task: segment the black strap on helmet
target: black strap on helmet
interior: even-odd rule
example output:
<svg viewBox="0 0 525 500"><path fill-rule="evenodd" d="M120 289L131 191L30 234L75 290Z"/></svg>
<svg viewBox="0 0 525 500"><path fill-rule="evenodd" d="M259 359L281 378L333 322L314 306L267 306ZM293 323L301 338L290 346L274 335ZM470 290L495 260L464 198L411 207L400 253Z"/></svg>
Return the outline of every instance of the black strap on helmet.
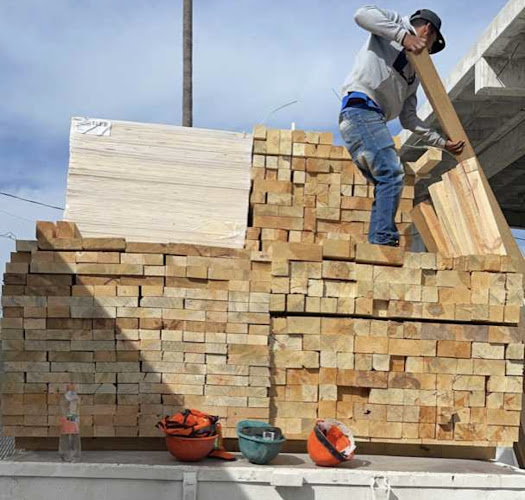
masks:
<svg viewBox="0 0 525 500"><path fill-rule="evenodd" d="M315 435L319 440L326 448L335 459L342 462L347 460L347 458L337 450L327 438L318 425L317 424L314 428Z"/></svg>

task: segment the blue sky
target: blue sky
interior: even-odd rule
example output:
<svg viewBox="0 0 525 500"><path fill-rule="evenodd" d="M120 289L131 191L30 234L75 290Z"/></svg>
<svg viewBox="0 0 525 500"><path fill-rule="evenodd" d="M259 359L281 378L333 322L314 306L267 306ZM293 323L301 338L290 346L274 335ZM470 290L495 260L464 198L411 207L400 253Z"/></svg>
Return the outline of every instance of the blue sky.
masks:
<svg viewBox="0 0 525 500"><path fill-rule="evenodd" d="M69 122L71 115L175 124L181 122L181 30L182 0L0 0L0 159L0 190L64 207L68 156ZM269 126L288 127L295 121L298 128L336 131L338 103L332 89L338 90L367 34L353 23L353 13L364 1L332 0L194 0L194 125L200 127L244 131L263 120L272 109L292 100L299 102L271 116ZM424 6L433 9L441 15L448 48L434 59L441 75L446 76L477 39L506 1L428 0L424 3L410 0L386 1L376 3L406 15ZM34 220L60 220L61 212L16 201L0 196L0 234L10 231L20 238L33 238ZM13 247L13 241L0 237L0 269Z"/></svg>

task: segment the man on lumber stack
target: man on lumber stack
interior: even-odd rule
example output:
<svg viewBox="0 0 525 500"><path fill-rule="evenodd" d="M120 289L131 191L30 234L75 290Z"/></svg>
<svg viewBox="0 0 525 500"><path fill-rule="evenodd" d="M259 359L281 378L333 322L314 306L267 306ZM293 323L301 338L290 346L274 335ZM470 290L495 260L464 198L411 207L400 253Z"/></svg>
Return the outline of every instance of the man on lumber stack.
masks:
<svg viewBox="0 0 525 500"><path fill-rule="evenodd" d="M454 141L444 138L437 132L429 128L418 118L416 110L417 100L416 94L419 81L406 55L406 51L418 53L427 48L432 55L444 49L445 42L440 30L442 20L433 12L426 9L419 10L410 17L403 17L396 13L373 6L364 6L355 13L355 20L358 25L372 34L358 54L354 68L344 83L342 109L339 120L340 131L353 160L366 177L375 187L375 197L370 222L369 243L394 246L399 246L399 235L395 222L403 185L404 172L391 135L386 125L387 121L399 117L402 126L421 136L428 144L445 149L454 154L460 154L464 146L464 141Z"/></svg>

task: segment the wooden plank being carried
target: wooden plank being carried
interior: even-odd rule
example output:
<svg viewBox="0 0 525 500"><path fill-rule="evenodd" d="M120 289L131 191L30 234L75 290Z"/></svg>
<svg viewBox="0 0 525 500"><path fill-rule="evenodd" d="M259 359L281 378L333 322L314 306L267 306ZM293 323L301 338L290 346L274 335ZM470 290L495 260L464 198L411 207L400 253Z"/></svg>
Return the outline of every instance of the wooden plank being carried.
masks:
<svg viewBox="0 0 525 500"><path fill-rule="evenodd" d="M449 239L445 233L432 205L428 200L415 206L411 213L412 220L421 237L426 248L429 252L440 253L447 257L451 257L453 253Z"/></svg>
<svg viewBox="0 0 525 500"><path fill-rule="evenodd" d="M426 95L443 130L447 137L454 141L465 140L465 146L461 154L456 156L459 161L474 157L475 153L449 97L440 77L433 63L427 50L426 49L418 55L411 52L407 52L408 58L419 78L424 89Z"/></svg>
<svg viewBox="0 0 525 500"><path fill-rule="evenodd" d="M419 78L441 126L447 137L453 140L465 140L465 146L461 154L457 156L458 161L473 159L477 162L474 150L460 121L427 50L426 49L418 55L407 51L407 55ZM499 205L484 173L480 167L479 176L482 185L485 190L488 204L493 214L507 254L513 258L520 272L525 273L525 260L517 243L511 232Z"/></svg>

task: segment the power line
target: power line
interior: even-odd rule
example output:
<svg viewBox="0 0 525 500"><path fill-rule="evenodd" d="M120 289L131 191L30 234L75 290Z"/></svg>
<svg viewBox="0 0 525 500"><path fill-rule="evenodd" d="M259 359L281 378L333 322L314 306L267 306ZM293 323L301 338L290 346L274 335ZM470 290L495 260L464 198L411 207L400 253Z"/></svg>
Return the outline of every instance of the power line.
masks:
<svg viewBox="0 0 525 500"><path fill-rule="evenodd" d="M340 96L334 88L331 89L332 91L339 103L341 102L341 98Z"/></svg>
<svg viewBox="0 0 525 500"><path fill-rule="evenodd" d="M264 124L266 124L267 121L273 114L282 109L292 105L300 101L296 100L298 99L291 101L280 106L274 109L268 113L268 114L262 122Z"/></svg>
<svg viewBox="0 0 525 500"><path fill-rule="evenodd" d="M25 217L17 215L7 211L0 209L0 212L4 213L8 215L22 220L30 222L34 222L34 220L29 219Z"/></svg>
<svg viewBox="0 0 525 500"><path fill-rule="evenodd" d="M0 233L0 237L13 240L14 241L16 240L16 236L13 232L9 231L5 233Z"/></svg>
<svg viewBox="0 0 525 500"><path fill-rule="evenodd" d="M23 201L34 204L50 208L63 211L65 209L64 208L37 201L25 198L15 195L9 193L1 192L0 191L0 195L4 196L9 197Z"/></svg>

